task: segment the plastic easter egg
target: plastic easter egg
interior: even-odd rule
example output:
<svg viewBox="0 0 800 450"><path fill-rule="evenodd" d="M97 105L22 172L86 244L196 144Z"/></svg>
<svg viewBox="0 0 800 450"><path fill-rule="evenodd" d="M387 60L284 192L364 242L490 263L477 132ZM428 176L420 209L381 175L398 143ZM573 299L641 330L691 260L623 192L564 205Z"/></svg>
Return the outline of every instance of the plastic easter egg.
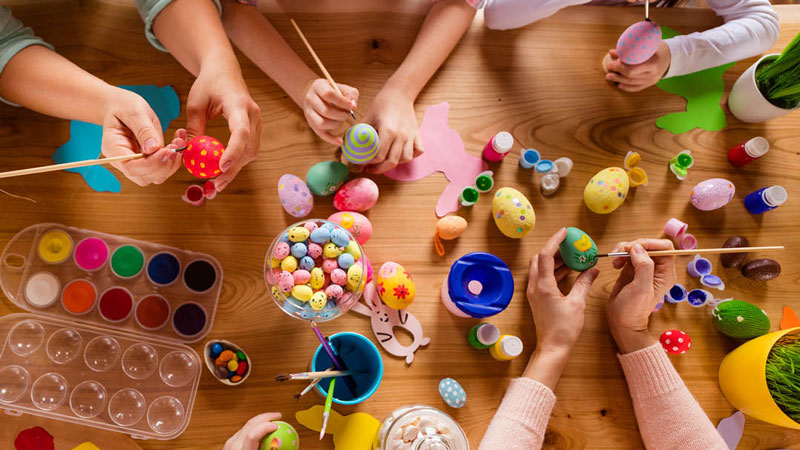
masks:
<svg viewBox="0 0 800 450"><path fill-rule="evenodd" d="M196 177L205 179L215 177L221 173L220 164L220 160L225 151L225 147L215 138L207 136L197 136L189 141L186 148L182 153L183 163L189 173Z"/></svg>
<svg viewBox="0 0 800 450"><path fill-rule="evenodd" d="M691 203L698 209L704 211L709 211L721 208L731 201L735 193L735 186L731 181L720 178L714 178L703 181L695 186L690 193Z"/></svg>
<svg viewBox="0 0 800 450"><path fill-rule="evenodd" d="M370 238L373 230L371 222L363 215L357 212L346 211L348 212L338 212L331 215L327 220L339 225L350 233L356 240L359 244L364 245Z"/></svg>
<svg viewBox="0 0 800 450"><path fill-rule="evenodd" d="M278 196L285 211L292 216L300 218L309 215L313 207L313 196L305 183L297 176L290 174L286 174L281 176L278 182Z"/></svg>
<svg viewBox="0 0 800 450"><path fill-rule="evenodd" d="M720 333L733 338L745 340L751 339L768 333L770 328L770 321L767 313L757 306L749 302L737 300L731 300L719 303L712 311L712 320L715 327Z"/></svg>
<svg viewBox="0 0 800 450"><path fill-rule="evenodd" d="M659 25L649 20L645 20L636 23L627 28L620 36L616 45L616 49L621 61L625 64L631 65L635 65L643 63L650 59L657 51L662 35L661 29Z"/></svg>
<svg viewBox="0 0 800 450"><path fill-rule="evenodd" d="M629 188L629 178L624 169L617 167L612 167L601 170L593 177L586 186L584 192L584 201L587 207L592 211L598 214L609 214L618 208L624 201L627 196Z"/></svg>
<svg viewBox="0 0 800 450"><path fill-rule="evenodd" d="M565 264L572 269L578 271L585 271L595 266L597 262L598 248L592 239L583 231L574 227L567 227L567 237L561 243L559 247L561 257Z"/></svg>
<svg viewBox="0 0 800 450"><path fill-rule="evenodd" d="M505 187L498 190L494 196L492 203L492 214L495 224L502 233L508 237L518 239L525 237L534 227L535 223L535 213L529 200L520 192L513 188Z"/></svg>
<svg viewBox="0 0 800 450"><path fill-rule="evenodd" d="M379 190L377 184L371 179L362 177L351 180L344 184L336 193L334 197L333 204L336 209L340 211L352 211L363 212L369 210L377 203L379 195Z"/></svg>
<svg viewBox="0 0 800 450"><path fill-rule="evenodd" d="M466 390L454 379L450 378L445 378L440 381L438 388L440 395L447 405L453 408L460 408L465 405L467 398Z"/></svg>
<svg viewBox="0 0 800 450"><path fill-rule="evenodd" d="M309 170L306 176L306 183L308 187L315 195L326 196L333 194L342 184L348 175L348 170L345 165L337 161L323 161L312 166Z"/></svg>
<svg viewBox="0 0 800 450"><path fill-rule="evenodd" d="M358 123L348 129L343 139L342 153L347 160L358 165L367 163L375 157L379 149L379 137L378 133L370 124Z"/></svg>
<svg viewBox="0 0 800 450"><path fill-rule="evenodd" d="M410 275L400 264L393 262L386 262L381 267L375 277L375 285L381 299L388 307L398 310L407 308L414 301L415 295L415 283Z"/></svg>
<svg viewBox="0 0 800 450"><path fill-rule="evenodd" d="M297 450L300 448L299 437L295 429L288 423L280 421L273 422L278 425L278 429L274 432L264 437L260 442L257 450Z"/></svg>

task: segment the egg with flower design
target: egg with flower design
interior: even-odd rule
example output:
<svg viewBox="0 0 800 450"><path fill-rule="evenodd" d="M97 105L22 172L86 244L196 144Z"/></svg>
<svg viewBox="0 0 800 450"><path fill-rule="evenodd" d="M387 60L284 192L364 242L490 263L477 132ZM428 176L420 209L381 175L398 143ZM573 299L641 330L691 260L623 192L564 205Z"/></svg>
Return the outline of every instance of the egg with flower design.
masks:
<svg viewBox="0 0 800 450"><path fill-rule="evenodd" d="M410 274L400 264L393 262L386 262L381 267L375 277L374 283L377 291L381 299L388 307L398 310L404 309L411 305L415 297L415 284Z"/></svg>

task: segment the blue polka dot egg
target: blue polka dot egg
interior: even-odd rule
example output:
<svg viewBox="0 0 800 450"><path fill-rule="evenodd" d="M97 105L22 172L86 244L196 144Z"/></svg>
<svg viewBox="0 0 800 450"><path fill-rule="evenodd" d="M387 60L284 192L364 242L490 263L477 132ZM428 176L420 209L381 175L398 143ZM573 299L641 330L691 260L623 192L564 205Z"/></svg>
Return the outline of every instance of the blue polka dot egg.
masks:
<svg viewBox="0 0 800 450"><path fill-rule="evenodd" d="M620 36L617 44L616 49L621 61L625 64L631 65L635 65L643 63L650 59L657 51L662 35L661 29L659 25L649 20L645 20L636 23L627 28Z"/></svg>
<svg viewBox="0 0 800 450"><path fill-rule="evenodd" d="M439 383L439 393L447 405L453 408L460 408L465 406L467 398L466 390L454 379L450 378L444 378Z"/></svg>

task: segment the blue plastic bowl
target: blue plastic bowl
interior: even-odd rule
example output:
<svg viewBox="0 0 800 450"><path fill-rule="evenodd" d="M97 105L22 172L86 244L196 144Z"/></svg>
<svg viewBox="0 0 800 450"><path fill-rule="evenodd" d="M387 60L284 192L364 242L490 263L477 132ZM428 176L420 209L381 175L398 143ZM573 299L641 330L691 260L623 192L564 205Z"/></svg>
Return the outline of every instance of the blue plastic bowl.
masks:
<svg viewBox="0 0 800 450"><path fill-rule="evenodd" d="M380 352L371 340L359 334L350 332L342 332L330 336L329 340L333 349L349 370L360 372L352 376L357 388L355 395L351 393L343 379L338 379L334 389L333 402L342 405L352 405L360 403L372 396L378 388L382 380L384 367ZM314 353L311 364L311 371L324 371L334 364L321 344ZM327 396L330 379L324 379L315 387L323 397Z"/></svg>

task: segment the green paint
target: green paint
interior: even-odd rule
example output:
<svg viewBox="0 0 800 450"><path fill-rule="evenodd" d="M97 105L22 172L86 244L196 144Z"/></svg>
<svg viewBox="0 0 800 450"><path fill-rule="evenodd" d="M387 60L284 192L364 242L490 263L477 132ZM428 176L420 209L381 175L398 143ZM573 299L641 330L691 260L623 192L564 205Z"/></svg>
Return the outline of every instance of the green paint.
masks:
<svg viewBox="0 0 800 450"><path fill-rule="evenodd" d="M568 227L566 236L559 246L560 255L565 264L572 269L578 271L584 271L594 267L597 263L598 248L593 240L583 231L574 227Z"/></svg>
<svg viewBox="0 0 800 450"><path fill-rule="evenodd" d="M130 278L139 274L142 270L144 263L144 256L138 248L132 245L124 245L115 250L111 259L111 267L114 273L123 278Z"/></svg>
<svg viewBox="0 0 800 450"><path fill-rule="evenodd" d="M721 75L736 63L732 63L689 74L662 79L655 86L669 93L686 98L686 111L668 114L657 119L656 126L676 134L681 134L696 128L712 131L719 131L727 125L725 114L720 105L725 89L725 83ZM678 32L666 26L662 26L662 38L667 39L678 35Z"/></svg>

